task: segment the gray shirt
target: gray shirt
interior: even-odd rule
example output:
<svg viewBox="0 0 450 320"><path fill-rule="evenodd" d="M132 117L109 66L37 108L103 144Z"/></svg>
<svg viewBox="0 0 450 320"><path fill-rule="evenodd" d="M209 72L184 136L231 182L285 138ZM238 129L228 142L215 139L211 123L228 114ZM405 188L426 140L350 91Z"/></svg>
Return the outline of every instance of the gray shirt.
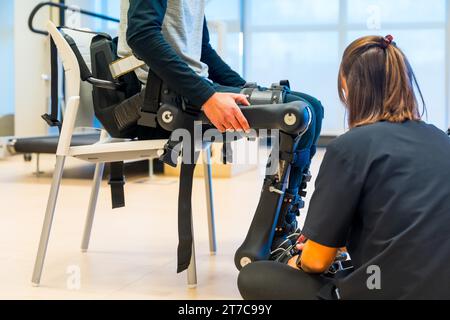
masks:
<svg viewBox="0 0 450 320"><path fill-rule="evenodd" d="M209 70L207 65L201 61L204 20L206 0L167 0L167 9L164 19L162 29L162 34L165 39L196 74L203 78L209 78ZM118 52L119 56L123 57L131 55L132 51L128 45L126 39L126 34L128 27L128 12L130 4L129 0L121 0L121 21L119 33L119 45ZM148 73L148 68L143 68L136 72L141 81L146 82Z"/></svg>

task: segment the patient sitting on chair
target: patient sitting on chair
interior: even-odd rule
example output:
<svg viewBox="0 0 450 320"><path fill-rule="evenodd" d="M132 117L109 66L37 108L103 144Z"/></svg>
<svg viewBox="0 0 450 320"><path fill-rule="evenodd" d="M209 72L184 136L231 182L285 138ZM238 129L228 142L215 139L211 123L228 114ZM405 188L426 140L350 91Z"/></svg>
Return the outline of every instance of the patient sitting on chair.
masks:
<svg viewBox="0 0 450 320"><path fill-rule="evenodd" d="M240 93L247 82L223 61L211 46L208 27L205 17L206 0L176 0L172 1L162 0L155 1L141 0L122 0L121 30L119 38L119 55L124 56L134 54L146 63L146 67L137 71L139 79L145 83L149 69L154 73L171 89L188 101L190 105L202 110L214 126L222 132L229 131L249 131L250 127L238 105L249 106L248 97ZM314 122L302 138L300 149L311 148L310 157L314 157L317 141L321 131L324 110L319 101L309 95L289 91L279 103L285 103L302 100L308 103L314 116ZM283 217L274 242L274 250L292 233L297 231L297 215L290 217ZM157 129L141 128L141 139L154 136Z"/></svg>
<svg viewBox="0 0 450 320"><path fill-rule="evenodd" d="M369 36L356 40L345 51L339 74L339 94L348 111L350 131L329 145L317 182L303 234L309 240L299 248L303 252L291 260L288 265L271 262L260 262L249 265L240 274L239 287L243 297L250 300L285 299L295 300L308 299L448 299L450 295L450 181L450 140L444 132L422 121L414 86L423 99L412 69L405 55L397 46L392 37ZM335 259L338 248L347 247L353 261L354 270L351 274L332 278L325 274Z"/></svg>

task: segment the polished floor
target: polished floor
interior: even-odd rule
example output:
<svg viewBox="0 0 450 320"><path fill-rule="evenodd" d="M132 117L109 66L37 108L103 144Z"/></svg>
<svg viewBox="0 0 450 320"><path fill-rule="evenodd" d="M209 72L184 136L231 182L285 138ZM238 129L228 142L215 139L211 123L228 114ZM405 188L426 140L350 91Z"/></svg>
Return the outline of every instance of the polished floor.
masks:
<svg viewBox="0 0 450 320"><path fill-rule="evenodd" d="M15 157L0 161L0 299L241 299L235 283L238 275L233 262L234 253L244 239L258 201L262 180L260 173L256 170L231 179L214 179L218 250L218 254L214 256L209 255L207 222L203 179L196 179L194 193L194 214L199 286L195 289L188 289L185 274L176 275L177 221L177 179L158 177L149 180L145 175L130 177L127 186L127 208L111 211L110 194L105 181L101 192L90 250L85 254L79 250L90 190L89 178L93 173L92 166L73 160L69 161L61 191L41 287L33 288L30 281L50 185L54 157L46 156L41 158L43 175L38 178L33 175L34 163L25 163L21 157ZM313 165L313 172L315 177L324 154L321 150ZM310 184L311 192L314 184Z"/></svg>

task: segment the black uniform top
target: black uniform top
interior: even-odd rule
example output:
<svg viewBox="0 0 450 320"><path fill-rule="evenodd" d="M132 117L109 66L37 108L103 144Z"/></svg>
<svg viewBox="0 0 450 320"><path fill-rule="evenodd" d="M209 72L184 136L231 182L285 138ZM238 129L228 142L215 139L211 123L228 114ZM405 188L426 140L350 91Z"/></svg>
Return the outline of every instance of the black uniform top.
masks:
<svg viewBox="0 0 450 320"><path fill-rule="evenodd" d="M342 299L450 299L450 138L436 127L420 122L409 121L402 124L383 122L354 129L336 140L329 147L319 174L304 231L305 236L322 245L335 248L347 247L355 265L353 274L337 282Z"/></svg>
<svg viewBox="0 0 450 320"><path fill-rule="evenodd" d="M209 81L197 75L177 53L165 39L162 33L162 28L168 5L167 0L131 0L128 16L127 42L137 56L141 59L166 83L174 90L191 101L193 105L201 107L216 91ZM205 20L203 31L203 35L201 61L209 66L209 79L223 86L238 87L245 85L246 81L243 79L224 62L212 47L210 43L210 37L207 25Z"/></svg>

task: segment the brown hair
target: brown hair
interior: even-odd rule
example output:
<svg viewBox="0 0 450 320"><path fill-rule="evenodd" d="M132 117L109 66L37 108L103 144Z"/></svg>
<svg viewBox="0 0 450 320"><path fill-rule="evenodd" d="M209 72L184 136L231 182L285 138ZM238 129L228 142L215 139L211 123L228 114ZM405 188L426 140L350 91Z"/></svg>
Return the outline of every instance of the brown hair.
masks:
<svg viewBox="0 0 450 320"><path fill-rule="evenodd" d="M339 74L339 93L341 101L346 105L349 113L349 124L351 128L371 124L382 121L386 121L399 123L411 120L421 120L417 99L415 93L414 84L418 90L425 109L424 99L411 66L403 52L396 45L392 36L383 37L377 36L367 36L354 41L345 51ZM345 79L348 89L348 96L345 96L343 89L343 79Z"/></svg>

